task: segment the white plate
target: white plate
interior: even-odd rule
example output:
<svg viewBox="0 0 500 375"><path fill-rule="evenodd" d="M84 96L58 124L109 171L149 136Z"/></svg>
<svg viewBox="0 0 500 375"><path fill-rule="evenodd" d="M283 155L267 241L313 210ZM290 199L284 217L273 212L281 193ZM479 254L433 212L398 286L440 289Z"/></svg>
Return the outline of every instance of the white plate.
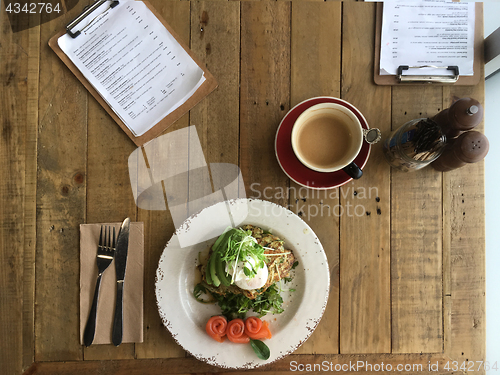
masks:
<svg viewBox="0 0 500 375"><path fill-rule="evenodd" d="M156 275L156 296L159 313L164 325L171 333L176 342L197 359L222 368L245 369L258 367L280 359L296 350L312 333L318 324L325 310L329 293L329 272L327 259L320 241L308 225L297 215L285 208L266 201L247 199L237 199L216 204L187 219L168 242L160 259ZM264 341L270 349L271 354L269 360L262 360L257 357L249 344L236 344L226 340L222 343L218 343L208 336L205 330L205 324L212 315L220 315L220 309L217 305L201 303L195 300L192 294L196 281L196 268L199 252L207 249L226 228L228 223L223 219L219 219L221 210L229 212L234 226L253 224L271 232L285 241L285 248L292 250L299 263L292 282L284 284L284 288L296 290L282 292L284 312L280 314L268 314L261 319L269 321L272 338ZM194 245L181 247L179 238L186 235L205 240Z"/></svg>

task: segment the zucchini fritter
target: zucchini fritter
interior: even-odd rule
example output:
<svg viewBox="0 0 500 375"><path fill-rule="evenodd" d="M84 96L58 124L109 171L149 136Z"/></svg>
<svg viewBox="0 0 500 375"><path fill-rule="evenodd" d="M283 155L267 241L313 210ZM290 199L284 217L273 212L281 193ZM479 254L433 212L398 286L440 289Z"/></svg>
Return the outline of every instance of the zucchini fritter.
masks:
<svg viewBox="0 0 500 375"><path fill-rule="evenodd" d="M253 236L261 246L265 248L264 254L266 254L266 263L269 272L267 281L263 287L255 290L243 290L233 284L227 287L221 284L219 287L207 284L206 286L211 292L223 295L228 293L239 294L243 294L250 299L254 299L259 295L265 292L270 286L279 281L290 276L290 271L295 261L295 258L292 251L284 249L284 241L276 236L264 232L261 228L251 225L245 225L241 228L246 231L251 230ZM201 267L202 278L206 283L206 275L205 277L206 266Z"/></svg>

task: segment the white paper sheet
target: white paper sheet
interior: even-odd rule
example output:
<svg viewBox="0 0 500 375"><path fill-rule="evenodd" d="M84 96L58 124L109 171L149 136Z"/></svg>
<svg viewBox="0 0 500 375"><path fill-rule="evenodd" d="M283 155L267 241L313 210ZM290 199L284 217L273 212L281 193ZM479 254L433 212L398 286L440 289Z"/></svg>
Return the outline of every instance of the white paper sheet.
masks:
<svg viewBox="0 0 500 375"><path fill-rule="evenodd" d="M82 32L76 39L66 34L57 40L60 47L132 132L135 136L140 136L189 99L205 80L202 70L147 7L142 1L122 1L115 8L106 10L109 6L109 1L87 18L90 22L87 26L80 24L76 28Z"/></svg>
<svg viewBox="0 0 500 375"><path fill-rule="evenodd" d="M459 3L447 1L431 0L417 1L398 0L394 1L384 2L381 40L380 75L395 75L400 65L417 66L429 65L444 67L454 65L458 66L460 75L468 76L473 75L474 43L475 3ZM454 74L444 69L425 68L427 69L410 69L404 74L429 75L447 75Z"/></svg>

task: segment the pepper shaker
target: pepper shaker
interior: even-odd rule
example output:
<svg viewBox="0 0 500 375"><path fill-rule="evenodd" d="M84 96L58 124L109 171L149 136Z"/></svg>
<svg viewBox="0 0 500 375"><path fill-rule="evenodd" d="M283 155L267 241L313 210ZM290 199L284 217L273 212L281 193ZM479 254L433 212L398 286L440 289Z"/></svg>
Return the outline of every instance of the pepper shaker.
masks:
<svg viewBox="0 0 500 375"><path fill-rule="evenodd" d="M461 98L453 103L450 107L438 113L433 119L437 123L440 125L443 133L448 139L456 137L462 133L462 132L471 130L482 121L484 112L483 106L476 100L471 98Z"/></svg>

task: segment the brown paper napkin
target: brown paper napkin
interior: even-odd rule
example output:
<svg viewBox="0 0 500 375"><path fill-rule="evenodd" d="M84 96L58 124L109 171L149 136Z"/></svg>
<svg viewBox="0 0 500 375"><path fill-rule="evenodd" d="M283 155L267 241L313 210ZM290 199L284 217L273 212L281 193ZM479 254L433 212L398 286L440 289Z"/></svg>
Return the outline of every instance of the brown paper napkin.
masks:
<svg viewBox="0 0 500 375"><path fill-rule="evenodd" d="M143 342L143 284L144 262L144 246L143 223L133 222L130 227L129 245L124 286L123 309L123 343ZM81 341L83 345L83 335L93 298L98 273L96 259L101 224L81 224L80 229L80 333ZM93 344L107 344L112 343L112 328L116 298L116 276L114 259L102 276L96 322L96 330ZM114 226L117 236L121 223L104 224Z"/></svg>

